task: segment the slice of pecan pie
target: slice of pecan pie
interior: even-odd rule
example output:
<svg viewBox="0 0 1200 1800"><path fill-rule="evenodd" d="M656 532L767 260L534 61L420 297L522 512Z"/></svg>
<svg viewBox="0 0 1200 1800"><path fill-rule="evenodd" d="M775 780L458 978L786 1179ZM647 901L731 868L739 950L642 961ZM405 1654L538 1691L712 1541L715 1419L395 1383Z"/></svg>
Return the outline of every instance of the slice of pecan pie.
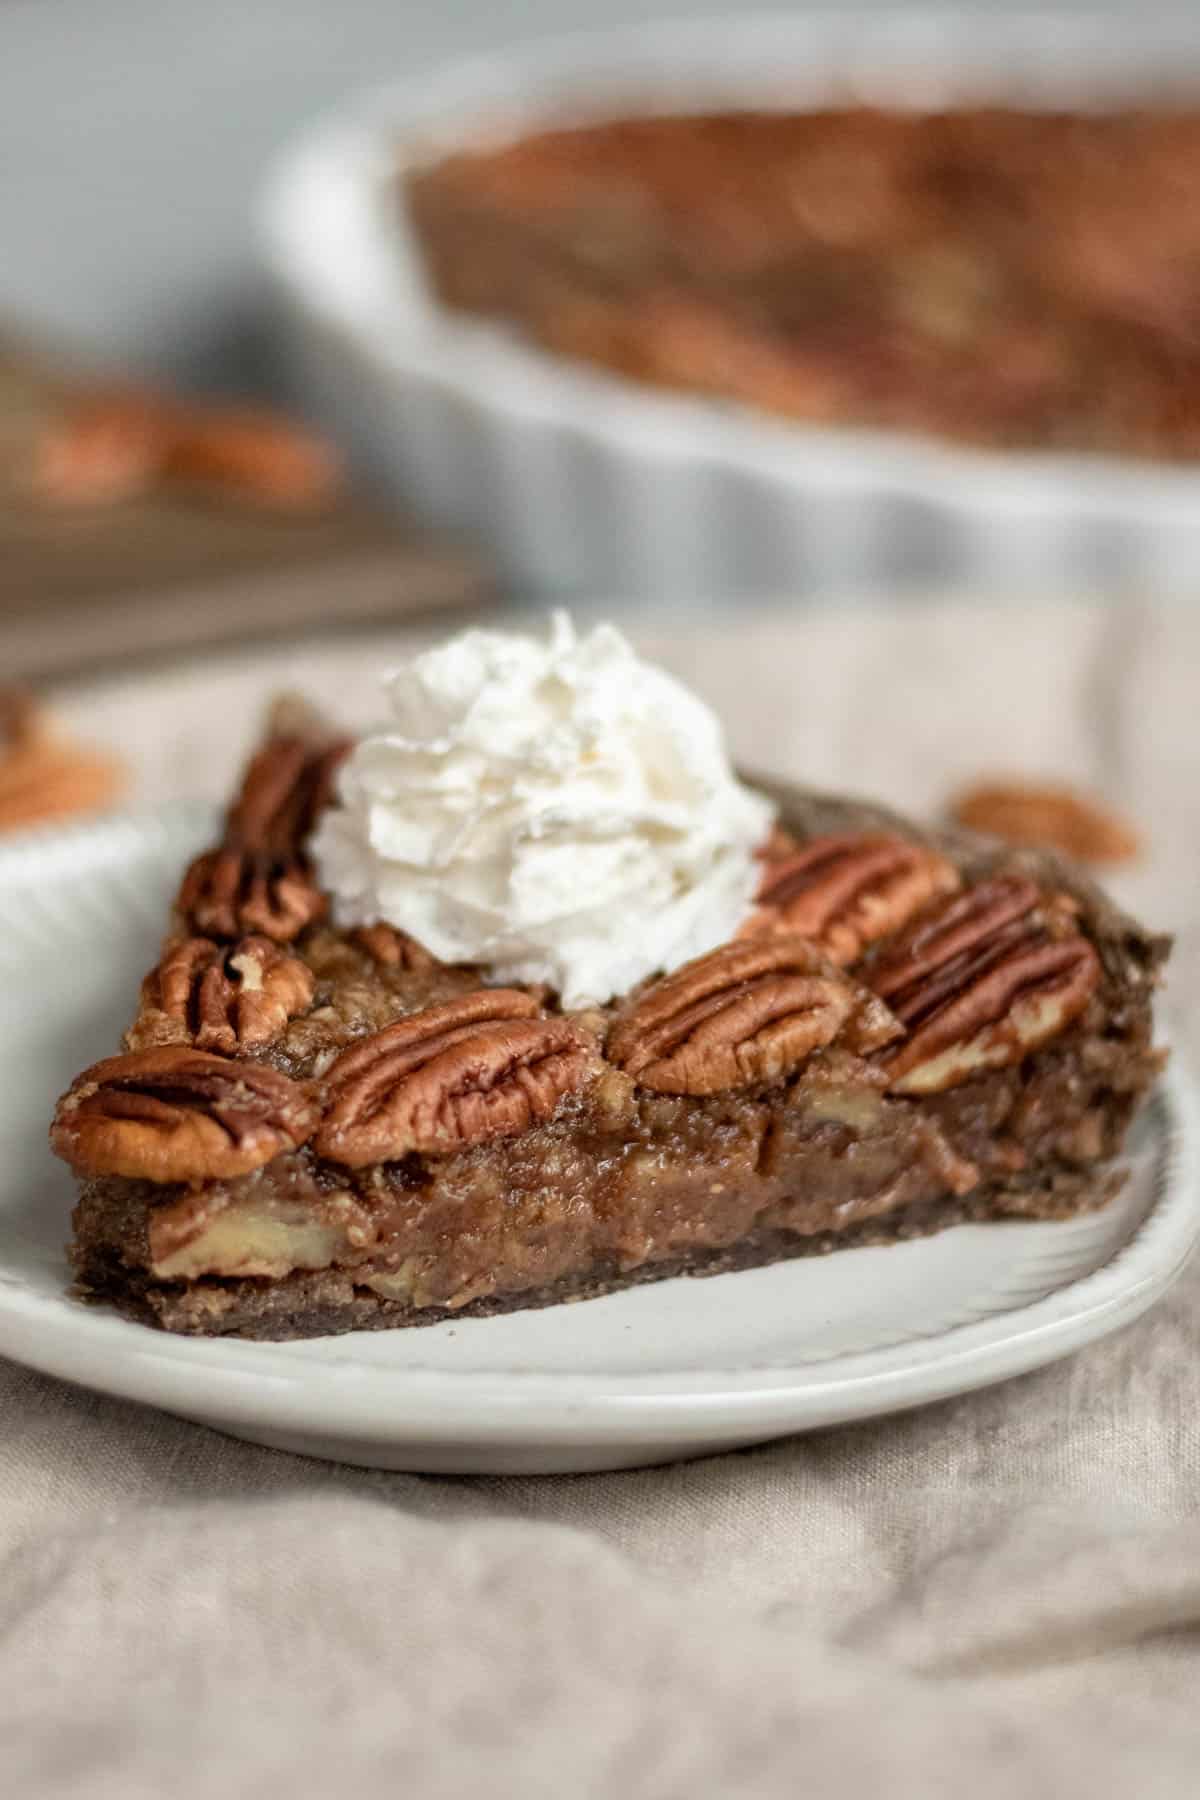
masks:
<svg viewBox="0 0 1200 1800"><path fill-rule="evenodd" d="M72 1252L80 1289L136 1319L181 1332L288 1338L578 1299L669 1275L715 1273L833 1248L909 1237L965 1220L1066 1217L1104 1202L1120 1177L1114 1162L1131 1116L1161 1064L1151 1040L1151 993L1166 950L1060 859L914 828L873 807L791 790L777 794L783 823L763 849L759 899L737 939L605 1006L565 1013L545 988L490 985L476 968L446 966L392 926L334 929L305 844L345 746L302 719L277 730L251 762L219 843L185 872L171 932L120 1053L82 1072L58 1106L51 1141L82 1179Z"/></svg>

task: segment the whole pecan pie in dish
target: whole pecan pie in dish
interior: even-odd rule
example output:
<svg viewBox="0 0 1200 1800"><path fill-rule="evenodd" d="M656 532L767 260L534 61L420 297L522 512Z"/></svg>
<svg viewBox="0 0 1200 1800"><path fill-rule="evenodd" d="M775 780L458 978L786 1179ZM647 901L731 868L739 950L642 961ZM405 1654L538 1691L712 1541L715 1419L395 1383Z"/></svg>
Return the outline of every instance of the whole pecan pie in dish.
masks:
<svg viewBox="0 0 1200 1800"><path fill-rule="evenodd" d="M271 736L250 762L219 842L185 872L170 933L119 1053L82 1072L58 1105L51 1142L81 1178L72 1252L80 1291L169 1331L288 1338L574 1300L665 1276L711 1274L837 1248L911 1237L967 1220L1067 1217L1103 1203L1114 1190L1125 1128L1161 1064L1151 1034L1151 995L1166 949L1059 858L912 826L873 806L789 789L772 828L769 802L737 786L745 832L762 830L725 941L651 969L614 995L575 993L579 969L595 991L601 977L571 949L548 982L510 941L484 962L446 961L446 944L470 909L444 895L481 865L437 835L441 886L387 886L417 864L422 806L443 804L446 721L426 716L427 740L370 738L354 749L310 720ZM343 850L365 791L377 831L376 900L354 899ZM420 765L400 835L390 814L381 851L380 795L398 792L396 747ZM568 852L603 887L608 824L580 851L577 807ZM556 881L542 838L525 831L520 854L538 858L533 917ZM506 776L482 806L491 847L521 783ZM410 894L412 933L396 920L349 921L400 891ZM673 829L664 807L644 840L656 846ZM625 881L633 852L620 832L618 865ZM655 751L655 796L671 784Z"/></svg>
<svg viewBox="0 0 1200 1800"><path fill-rule="evenodd" d="M1200 453L1200 212L1200 113L1192 93L1185 104L1068 111L973 105L927 111L856 106L630 117L535 128L505 140L495 129L411 163L404 173L404 201L438 298L449 307L508 320L550 351L604 366L635 380L712 396L817 425L875 425L1001 448L1050 448L1193 461Z"/></svg>

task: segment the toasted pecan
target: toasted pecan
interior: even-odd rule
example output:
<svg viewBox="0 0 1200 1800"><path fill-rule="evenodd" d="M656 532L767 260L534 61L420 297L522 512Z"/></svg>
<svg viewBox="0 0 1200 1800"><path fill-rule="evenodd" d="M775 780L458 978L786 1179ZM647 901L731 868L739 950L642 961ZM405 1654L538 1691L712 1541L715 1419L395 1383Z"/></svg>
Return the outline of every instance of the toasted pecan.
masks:
<svg viewBox="0 0 1200 1800"><path fill-rule="evenodd" d="M190 1042L200 1049L230 1054L259 1047L278 1038L289 1019L304 1011L311 1001L315 979L306 964L263 936L247 936L231 947L205 938L182 939L169 944L157 966L143 982L141 1013L125 1039L129 1050L158 1044Z"/></svg>
<svg viewBox="0 0 1200 1800"><path fill-rule="evenodd" d="M650 985L617 1020L608 1037L607 1057L644 1087L666 1093L704 1095L786 1079L854 1021L856 1049L877 1049L899 1031L886 1008L865 1003L861 990L838 971L809 938L775 935L723 946Z"/></svg>
<svg viewBox="0 0 1200 1800"><path fill-rule="evenodd" d="M226 839L260 851L285 854L300 850L319 816L331 800L336 772L350 747L350 740L341 736L314 743L305 736L272 736L252 757L227 818Z"/></svg>
<svg viewBox="0 0 1200 1800"><path fill-rule="evenodd" d="M325 915L329 903L316 882L304 845L321 812L331 799L336 771L350 744L347 739L273 736L253 755L226 820L224 843L196 858L186 871L178 899L179 910L195 934L231 939L253 932L284 944Z"/></svg>
<svg viewBox="0 0 1200 1800"><path fill-rule="evenodd" d="M124 389L83 395L44 431L34 451L33 486L38 497L57 506L103 506L126 500L150 489L163 473L175 416L173 406L153 393Z"/></svg>
<svg viewBox="0 0 1200 1800"><path fill-rule="evenodd" d="M567 1019L541 1016L536 1000L519 989L481 989L398 1021L345 1051L330 1068L325 1082L326 1110L315 1139L317 1154L353 1167L394 1159L413 1151L433 1154L457 1151L493 1138L517 1134L551 1118L565 1096L584 1085L595 1054L587 1038Z"/></svg>
<svg viewBox="0 0 1200 1800"><path fill-rule="evenodd" d="M994 782L978 783L956 797L950 808L951 817L961 826L1017 844L1053 848L1084 862L1116 863L1134 860L1143 849L1137 831L1111 808L1073 788L1057 783Z"/></svg>
<svg viewBox="0 0 1200 1800"><path fill-rule="evenodd" d="M0 685L0 832L103 807L116 798L125 775L118 762L110 756L75 746L59 737L43 705L28 688Z"/></svg>
<svg viewBox="0 0 1200 1800"><path fill-rule="evenodd" d="M60 506L105 505L134 497L166 482L206 488L252 503L302 512L323 510L339 495L345 478L341 458L332 447L300 426L264 412L238 408L205 406L154 390L125 387L82 393L46 428L34 451L33 488L43 499Z"/></svg>
<svg viewBox="0 0 1200 1800"><path fill-rule="evenodd" d="M960 879L952 864L938 852L899 837L840 834L813 839L785 856L765 862L755 911L746 929L747 936L763 931L778 931L810 937L841 967L855 963L872 943L901 929L930 899L958 888Z"/></svg>
<svg viewBox="0 0 1200 1800"><path fill-rule="evenodd" d="M309 925L325 916L329 902L317 886L306 859L299 854L276 855L228 845L202 854L189 865L179 894L178 907L185 920L199 933L227 939L235 939L250 931L280 943L291 942Z"/></svg>
<svg viewBox="0 0 1200 1800"><path fill-rule="evenodd" d="M1014 945L992 966L945 1000L886 1061L891 1090L906 1094L926 1094L947 1090L989 1069L1012 1065L1055 1038L1083 1011L1099 980L1099 959L1093 947L1081 936L1059 941L1044 938Z"/></svg>
<svg viewBox="0 0 1200 1800"><path fill-rule="evenodd" d="M116 760L98 753L66 746L36 744L0 757L0 831L16 829L50 820L101 809L117 799L124 782L124 772Z"/></svg>
<svg viewBox="0 0 1200 1800"><path fill-rule="evenodd" d="M922 1094L944 1091L990 1068L1008 1066L1053 1039L1081 1014L1100 980L1099 957L1078 927L1073 909L1020 874L993 877L931 909L866 972L867 983L887 1002L909 1035L886 1059L890 1086L899 1093Z"/></svg>
<svg viewBox="0 0 1200 1800"><path fill-rule="evenodd" d="M218 410L188 409L168 442L163 470L167 478L207 485L261 504L292 511L318 511L328 507L339 494L343 484L343 462L333 447L296 425L263 412L229 408Z"/></svg>
<svg viewBox="0 0 1200 1800"><path fill-rule="evenodd" d="M937 1005L944 992L951 992L965 971L973 972L1010 944L1028 935L1031 928L1026 922L1041 904L1041 893L1035 882L1020 874L1004 874L984 881L929 910L889 945L864 977L874 992L883 997L904 1024Z"/></svg>
<svg viewBox="0 0 1200 1800"><path fill-rule="evenodd" d="M17 749L23 749L45 740L50 734L44 707L32 690L24 686L0 683L0 757Z"/></svg>
<svg viewBox="0 0 1200 1800"><path fill-rule="evenodd" d="M161 1183L230 1178L248 1173L309 1138L316 1122L316 1109L306 1087L262 1064L225 1058L185 1046L162 1046L107 1058L82 1072L60 1101L51 1130L51 1147L82 1176L119 1176Z"/></svg>

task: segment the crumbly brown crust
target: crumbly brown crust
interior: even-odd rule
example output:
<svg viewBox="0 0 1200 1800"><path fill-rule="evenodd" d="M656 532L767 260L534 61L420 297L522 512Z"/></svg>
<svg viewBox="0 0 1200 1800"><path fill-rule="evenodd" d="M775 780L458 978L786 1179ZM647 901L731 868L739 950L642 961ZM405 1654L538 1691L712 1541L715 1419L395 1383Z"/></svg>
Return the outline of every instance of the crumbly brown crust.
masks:
<svg viewBox="0 0 1200 1800"><path fill-rule="evenodd" d="M556 130L460 151L407 174L404 195L434 282L446 304L510 319L547 347L643 381L712 394L817 424L878 424L997 446L1051 447L1176 459L1200 455L1200 367L1191 272L1200 256L1200 226L1190 199L1200 178L1200 112L1171 108L1069 114L982 107L923 113L854 106L810 112L638 118Z"/></svg>
<svg viewBox="0 0 1200 1800"><path fill-rule="evenodd" d="M351 1270L294 1273L281 1279L208 1280L189 1283L155 1282L111 1254L97 1252L87 1263L77 1289L88 1300L111 1304L135 1321L185 1334L282 1341L368 1330L427 1325L465 1317L485 1317L588 1300L670 1278L705 1278L839 1251L915 1240L962 1223L990 1221L998 1217L992 1201L951 1196L915 1204L840 1232L829 1231L802 1237L783 1231L760 1230L726 1248L701 1249L629 1270L612 1261L542 1287L476 1299L456 1308L432 1305L416 1309L404 1302L390 1301L357 1284ZM1120 1184L1120 1174L1101 1180L1077 1173L1063 1176L1053 1192L1048 1191L1036 1217L1071 1218L1105 1205Z"/></svg>
<svg viewBox="0 0 1200 1800"><path fill-rule="evenodd" d="M768 902L749 937L611 1007L564 1017L546 992L482 988L478 970L445 968L395 932L343 932L277 915L283 949L247 948L231 915L227 948L195 949L194 922L181 915L121 1056L84 1073L61 1103L54 1142L84 1176L71 1252L82 1292L173 1331L291 1337L552 1303L682 1273L703 1274L930 1230L964 1218L1065 1217L1104 1201L1127 1124L1160 1063L1151 1045L1150 995L1167 943L1146 933L1060 858L910 825L878 807L791 789L776 791L787 830L765 850L764 892L779 891L771 872L814 840L912 844L917 859L864 855L851 882L845 854L810 861L836 876L809 919L829 943L796 937ZM911 1097L891 1072L921 1036L881 995L908 979L909 939L918 934L917 987L964 934L971 954L950 963L952 1006L933 1011L961 1066ZM300 966L267 1032L238 1036L238 1020L262 1017L269 974ZM1028 1051L1011 1038L1015 988L1042 1008ZM249 856L258 855L244 796L229 817ZM281 838L276 855L308 876L299 847ZM212 1055L196 1040L220 1029L230 1056ZM938 879L896 884L896 870L920 867ZM313 756L293 760L310 796ZM1045 1032L1046 995L1060 1009Z"/></svg>

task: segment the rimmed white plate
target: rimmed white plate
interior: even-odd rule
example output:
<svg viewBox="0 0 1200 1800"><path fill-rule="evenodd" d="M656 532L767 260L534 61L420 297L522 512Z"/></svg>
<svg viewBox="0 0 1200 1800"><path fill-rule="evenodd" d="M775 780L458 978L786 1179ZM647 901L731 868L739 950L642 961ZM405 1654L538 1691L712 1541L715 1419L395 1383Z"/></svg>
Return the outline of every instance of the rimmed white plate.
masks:
<svg viewBox="0 0 1200 1800"><path fill-rule="evenodd" d="M280 1345L173 1338L84 1305L68 1295L65 1254L72 1181L46 1149L46 1122L56 1096L80 1066L112 1049L153 949L182 862L211 822L193 811L168 817L124 818L32 836L0 853L0 969L6 1006L0 1089L0 1352L47 1373L281 1448L347 1462L425 1471L526 1472L614 1468L684 1457L910 1407L1002 1380L1064 1356L1134 1320L1170 1286L1200 1235L1200 1125L1192 1092L1178 1072L1163 1083L1134 1135L1127 1188L1106 1210L1068 1223L964 1226L927 1240L693 1281L672 1280L597 1301L502 1317Z"/></svg>

